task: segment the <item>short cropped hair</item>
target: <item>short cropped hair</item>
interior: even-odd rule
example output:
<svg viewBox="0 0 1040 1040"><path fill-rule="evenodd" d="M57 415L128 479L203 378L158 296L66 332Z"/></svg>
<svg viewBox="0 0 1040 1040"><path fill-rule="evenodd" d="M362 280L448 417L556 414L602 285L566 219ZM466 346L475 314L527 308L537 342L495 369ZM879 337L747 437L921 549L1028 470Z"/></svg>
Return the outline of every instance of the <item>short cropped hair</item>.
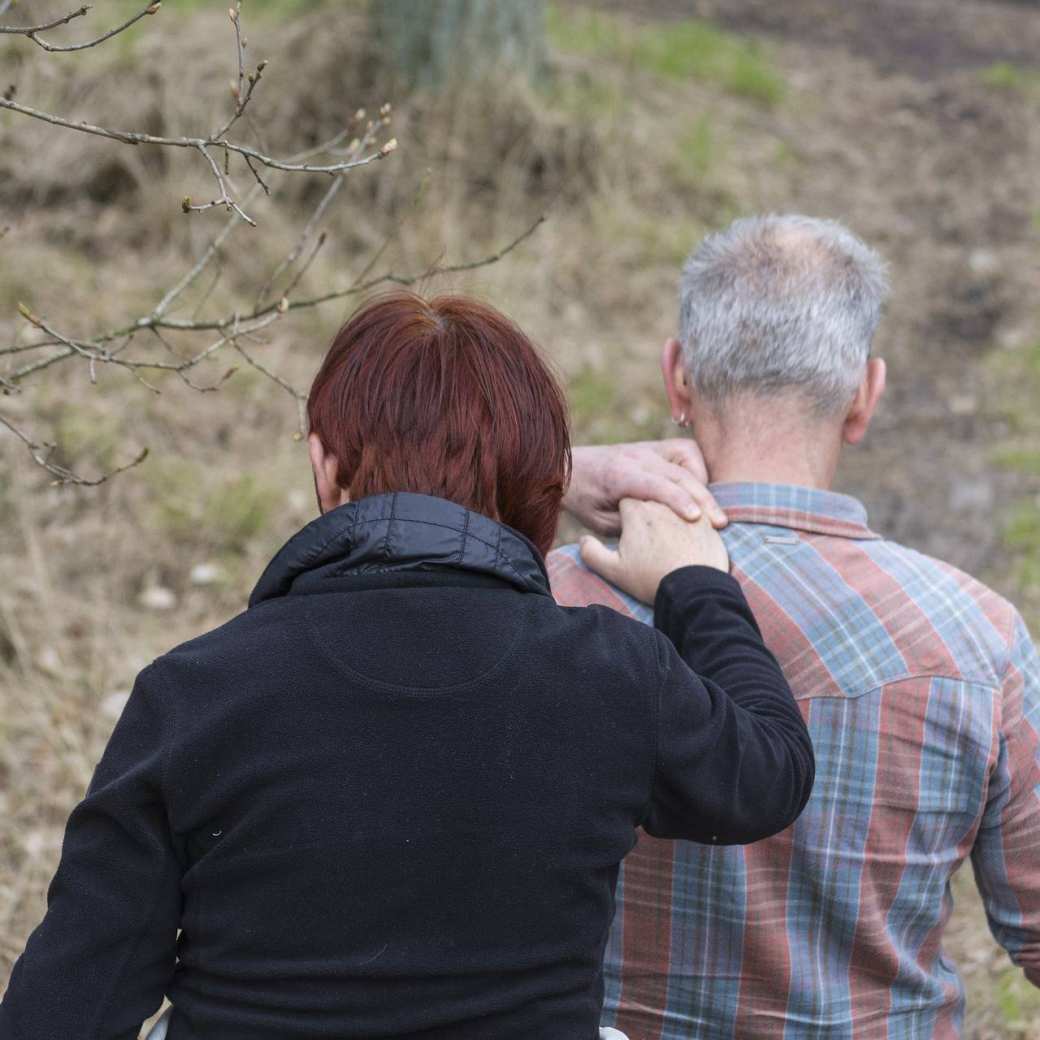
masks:
<svg viewBox="0 0 1040 1040"><path fill-rule="evenodd" d="M838 222L793 215L741 218L722 231L707 237L685 262L680 283L680 334L685 368L698 391L712 404L721 404L731 395L744 393L765 396L788 390L801 390L818 413L831 414L847 407L861 379L888 291L886 265L877 253Z"/></svg>
<svg viewBox="0 0 1040 1040"><path fill-rule="evenodd" d="M338 461L338 482L354 500L377 493L404 491L439 496L505 523L524 534L544 555L555 537L562 497L570 477L571 456L566 404L560 386L532 343L517 325L489 305L461 295L442 295L428 301L407 291L380 295L362 306L338 332L313 383L308 400L309 426Z"/></svg>

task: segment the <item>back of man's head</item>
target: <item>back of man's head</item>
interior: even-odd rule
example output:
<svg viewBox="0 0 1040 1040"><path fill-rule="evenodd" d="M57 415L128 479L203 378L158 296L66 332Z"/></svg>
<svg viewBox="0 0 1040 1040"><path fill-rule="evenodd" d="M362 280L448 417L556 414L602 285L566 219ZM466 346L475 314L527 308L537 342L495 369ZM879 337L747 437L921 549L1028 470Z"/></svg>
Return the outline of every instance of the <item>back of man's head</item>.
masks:
<svg viewBox="0 0 1040 1040"><path fill-rule="evenodd" d="M682 270L680 297L680 339L684 366L703 402L720 409L729 398L796 392L807 401L818 416L838 415L847 408L862 379L888 287L885 263L879 255L838 222L795 215L774 215L743 218L709 237L691 254Z"/></svg>

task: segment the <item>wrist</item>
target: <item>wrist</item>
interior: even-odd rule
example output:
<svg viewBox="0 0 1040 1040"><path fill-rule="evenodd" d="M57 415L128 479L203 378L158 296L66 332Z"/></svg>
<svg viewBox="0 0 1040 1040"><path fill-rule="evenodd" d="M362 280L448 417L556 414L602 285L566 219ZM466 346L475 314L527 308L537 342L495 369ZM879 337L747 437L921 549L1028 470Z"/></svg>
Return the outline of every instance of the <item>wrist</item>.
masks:
<svg viewBox="0 0 1040 1040"><path fill-rule="evenodd" d="M669 617L681 608L681 604L699 596L719 594L726 596L736 595L743 600L743 592L738 582L728 573L709 565L695 564L681 566L670 572L659 582L654 600L655 616Z"/></svg>

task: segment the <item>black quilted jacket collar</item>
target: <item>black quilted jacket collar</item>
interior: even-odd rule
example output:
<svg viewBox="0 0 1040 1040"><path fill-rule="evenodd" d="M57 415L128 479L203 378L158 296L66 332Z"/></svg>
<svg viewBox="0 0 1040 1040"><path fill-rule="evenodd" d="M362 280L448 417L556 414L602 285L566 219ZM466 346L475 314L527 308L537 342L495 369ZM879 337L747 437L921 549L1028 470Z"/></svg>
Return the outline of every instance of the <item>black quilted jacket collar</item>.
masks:
<svg viewBox="0 0 1040 1040"><path fill-rule="evenodd" d="M318 592L330 579L355 575L462 570L506 581L524 591L550 594L544 560L529 540L513 529L447 500L425 495L401 492L372 496L341 506L318 518L294 535L271 560L250 597L250 606L296 591Z"/></svg>

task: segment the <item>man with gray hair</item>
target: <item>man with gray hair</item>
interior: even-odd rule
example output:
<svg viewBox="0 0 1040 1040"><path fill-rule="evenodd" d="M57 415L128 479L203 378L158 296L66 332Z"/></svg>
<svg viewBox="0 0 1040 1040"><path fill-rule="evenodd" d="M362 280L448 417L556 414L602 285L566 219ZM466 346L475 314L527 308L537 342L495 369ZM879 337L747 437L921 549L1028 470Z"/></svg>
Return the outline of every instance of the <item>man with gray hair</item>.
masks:
<svg viewBox="0 0 1040 1040"><path fill-rule="evenodd" d="M642 1040L806 1040L824 1038L935 1040L962 1035L963 985L941 949L951 905L950 878L969 855L994 935L1034 984L1040 986L1040 659L1015 608L969 576L873 533L858 500L829 491L843 446L862 440L885 386L885 363L869 353L887 289L884 262L840 224L796 215L743 219L707 239L690 257L681 276L680 338L667 341L661 360L671 412L695 440L575 450L575 477L565 505L599 534L616 530L619 498L656 497L691 515L708 508L721 526L733 568L802 708L816 747L817 786L800 819L783 834L747 847L721 847L641 838L618 879L617 911L605 958L606 1022ZM619 571L617 551L590 537L549 557L553 591L563 605L604 603L648 623L653 610L610 582ZM697 485L710 474L711 495Z"/></svg>

